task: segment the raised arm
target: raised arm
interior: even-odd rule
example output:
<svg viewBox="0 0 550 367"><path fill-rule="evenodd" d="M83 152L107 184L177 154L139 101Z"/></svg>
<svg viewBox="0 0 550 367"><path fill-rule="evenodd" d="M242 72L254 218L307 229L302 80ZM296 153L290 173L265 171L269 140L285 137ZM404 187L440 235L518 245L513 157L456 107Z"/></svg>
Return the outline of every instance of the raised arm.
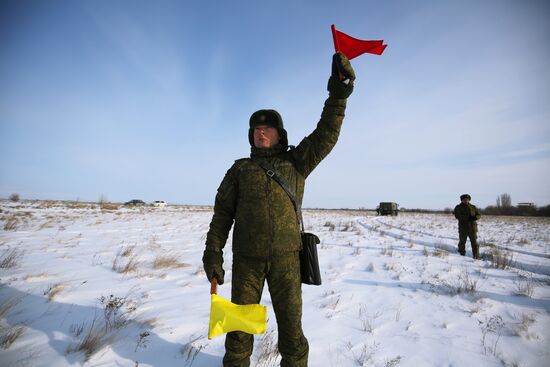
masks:
<svg viewBox="0 0 550 367"><path fill-rule="evenodd" d="M314 131L308 136L303 139L293 152L294 159L297 167L306 178L317 165L328 155L335 145L338 139L340 133L340 129L344 118L347 99L353 91L353 85L355 78L355 73L348 59L342 53L338 52L334 54L332 62L332 73L329 79L327 89L329 93L329 97L325 102L321 117Z"/></svg>

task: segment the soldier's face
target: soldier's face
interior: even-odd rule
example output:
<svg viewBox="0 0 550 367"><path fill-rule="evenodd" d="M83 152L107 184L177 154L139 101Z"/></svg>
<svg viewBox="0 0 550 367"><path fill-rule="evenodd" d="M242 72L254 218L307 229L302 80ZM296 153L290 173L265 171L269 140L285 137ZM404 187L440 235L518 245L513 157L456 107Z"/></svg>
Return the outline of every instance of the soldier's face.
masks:
<svg viewBox="0 0 550 367"><path fill-rule="evenodd" d="M265 125L261 125L254 128L254 145L258 148L271 148L279 142L280 138L279 134L277 129L270 126Z"/></svg>
<svg viewBox="0 0 550 367"><path fill-rule="evenodd" d="M467 204L469 204L470 199L469 201L469 199L465 197L465 198L462 199L462 203Z"/></svg>

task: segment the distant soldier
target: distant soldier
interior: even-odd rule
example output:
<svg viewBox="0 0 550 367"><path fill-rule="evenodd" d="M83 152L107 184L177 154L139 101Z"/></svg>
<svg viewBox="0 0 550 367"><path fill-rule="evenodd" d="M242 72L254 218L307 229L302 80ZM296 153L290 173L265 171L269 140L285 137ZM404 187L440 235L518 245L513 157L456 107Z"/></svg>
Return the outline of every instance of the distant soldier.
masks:
<svg viewBox="0 0 550 367"><path fill-rule="evenodd" d="M454 216L458 220L459 238L458 251L464 257L466 252L465 245L468 237L469 237L471 244L473 256L474 259L479 259L479 247L477 241L477 221L481 216L480 212L474 205L470 204L471 196L468 194L464 194L460 196L461 203L454 208Z"/></svg>

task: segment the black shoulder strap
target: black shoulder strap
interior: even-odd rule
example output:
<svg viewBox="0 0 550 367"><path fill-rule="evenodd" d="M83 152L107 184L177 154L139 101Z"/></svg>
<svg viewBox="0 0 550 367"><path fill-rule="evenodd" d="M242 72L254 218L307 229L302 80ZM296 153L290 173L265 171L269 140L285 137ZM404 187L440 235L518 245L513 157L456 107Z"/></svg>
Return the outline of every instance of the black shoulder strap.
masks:
<svg viewBox="0 0 550 367"><path fill-rule="evenodd" d="M275 180L283 189L289 197L294 207L297 216L298 222L301 227L302 231L304 231L303 219L300 205L299 205L296 193L291 189L289 184L285 177L280 174L270 163L264 160L252 160L258 165L265 170L267 176Z"/></svg>

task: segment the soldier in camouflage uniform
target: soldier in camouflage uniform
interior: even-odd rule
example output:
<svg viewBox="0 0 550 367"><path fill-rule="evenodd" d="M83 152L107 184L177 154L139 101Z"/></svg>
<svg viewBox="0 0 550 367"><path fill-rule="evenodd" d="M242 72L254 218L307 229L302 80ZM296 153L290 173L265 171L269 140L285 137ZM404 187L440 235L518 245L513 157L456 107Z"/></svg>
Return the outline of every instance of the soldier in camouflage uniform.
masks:
<svg viewBox="0 0 550 367"><path fill-rule="evenodd" d="M458 220L459 236L458 252L464 257L466 252L465 246L468 236L470 239L473 256L474 259L479 259L479 246L477 242L477 220L481 217L479 210L474 205L470 204L471 198L469 194L464 194L460 196L461 203L454 208L454 216Z"/></svg>
<svg viewBox="0 0 550 367"><path fill-rule="evenodd" d="M227 172L218 189L215 201L214 213L207 236L203 260L204 268L209 282L215 277L220 285L224 283L223 255L222 251L231 228L234 223L232 248L233 254L231 300L237 304L254 304L260 301L266 279L278 325L278 348L282 357L281 366L307 366L309 346L301 328L302 302L299 255L301 247L300 229L292 202L281 186L266 174L265 170L258 165L257 161L266 160L286 179L297 195L300 206L303 196L305 180L322 159L326 157L337 142L344 116L347 99L353 90L354 72L348 59L339 52L333 56L332 73L328 82L329 97L325 102L321 117L315 130L295 147L288 147L287 135L281 116L274 110L259 110L250 117L249 140L251 147L251 157L237 160ZM243 332L229 332L226 337L223 366L249 366L253 347L253 336Z"/></svg>

